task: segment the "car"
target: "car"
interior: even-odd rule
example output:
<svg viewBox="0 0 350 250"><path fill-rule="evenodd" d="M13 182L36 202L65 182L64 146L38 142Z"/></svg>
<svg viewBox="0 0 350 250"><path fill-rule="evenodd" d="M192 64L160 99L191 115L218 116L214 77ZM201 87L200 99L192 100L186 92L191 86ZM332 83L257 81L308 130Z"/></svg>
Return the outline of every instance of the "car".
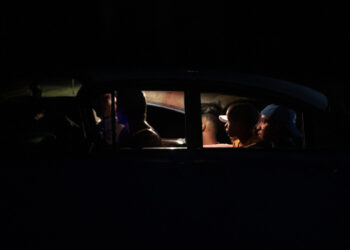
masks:
<svg viewBox="0 0 350 250"><path fill-rule="evenodd" d="M70 91L51 91L52 97L45 96L44 87L40 95L13 97L3 101L2 107L8 119L2 128L8 153L1 171L6 180L3 184L7 193L4 198L6 204L4 225L9 243L15 236L24 239L18 246L49 247L92 247L101 248L114 247L163 249L168 248L194 249L233 248L256 249L287 248L298 249L347 247L349 243L345 231L341 228L350 222L348 197L349 191L349 158L346 152L337 151L332 141L336 133L325 119L333 114L326 95L310 88L282 80L240 73L192 72L111 72L93 72L62 81ZM289 149L233 148L234 147L207 148L203 146L202 135L201 104L214 102L223 109L233 102L243 100L252 103L260 110L269 103L276 103L293 108L297 115L297 125L302 134L301 148ZM99 136L94 101L99 94L109 94L118 98L118 90L142 90L147 102L147 121L159 134L162 140L162 146L150 147L122 147L115 138L112 143L104 143ZM118 125L111 121L111 127Z"/></svg>

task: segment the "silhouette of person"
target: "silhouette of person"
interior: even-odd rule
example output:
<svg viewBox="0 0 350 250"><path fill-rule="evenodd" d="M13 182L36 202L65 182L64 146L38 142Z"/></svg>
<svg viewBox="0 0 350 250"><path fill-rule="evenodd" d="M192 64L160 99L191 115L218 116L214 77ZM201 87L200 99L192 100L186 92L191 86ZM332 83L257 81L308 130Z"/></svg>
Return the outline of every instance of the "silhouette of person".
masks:
<svg viewBox="0 0 350 250"><path fill-rule="evenodd" d="M202 135L203 145L209 145L221 143L219 142L222 141L223 134L225 133L224 128L220 122L218 117L221 113L221 107L214 103L204 103L201 105L202 121Z"/></svg>
<svg viewBox="0 0 350 250"><path fill-rule="evenodd" d="M249 103L240 103L238 104L231 104L227 110L226 115L219 116L220 121L224 122L225 124L226 131L228 135L231 139L233 143L232 147L241 147L245 148L250 147L256 144L257 138L255 132L255 126L258 121L259 117L259 113L253 105Z"/></svg>
<svg viewBox="0 0 350 250"><path fill-rule="evenodd" d="M97 125L101 134L101 136L106 143L110 145L114 143L112 139L113 135L112 130L112 94L110 93L105 93L100 95L96 98L95 104L96 114L94 114L96 122ZM115 123L115 134L116 138L115 139L117 143L119 140L119 136L124 127L123 125L119 123L116 114L114 115ZM115 110L117 110L116 99L115 97Z"/></svg>
<svg viewBox="0 0 350 250"><path fill-rule="evenodd" d="M147 123L146 118L146 112L147 114L146 105L146 101L142 91L136 90L122 90L117 92L117 107L118 105L117 113L119 122L125 126L123 130L120 135L120 146L137 147L157 147L161 146L161 139L157 132Z"/></svg>
<svg viewBox="0 0 350 250"><path fill-rule="evenodd" d="M260 113L260 119L256 127L256 133L261 141L260 146L271 148L295 148L299 146L298 141L302 135L296 126L296 113L294 110L281 105L271 104L265 107Z"/></svg>

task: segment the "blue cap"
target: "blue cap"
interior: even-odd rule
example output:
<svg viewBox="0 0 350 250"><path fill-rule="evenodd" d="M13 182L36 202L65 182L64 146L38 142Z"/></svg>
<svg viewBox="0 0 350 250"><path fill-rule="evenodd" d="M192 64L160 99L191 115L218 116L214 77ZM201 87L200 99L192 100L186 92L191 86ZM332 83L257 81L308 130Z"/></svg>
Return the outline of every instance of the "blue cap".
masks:
<svg viewBox="0 0 350 250"><path fill-rule="evenodd" d="M285 124L291 135L296 137L300 137L302 136L301 132L297 129L296 124L296 112L292 109L287 108L283 106L274 104L270 104L265 107L261 112L261 114L266 116L268 118L273 120L277 120Z"/></svg>

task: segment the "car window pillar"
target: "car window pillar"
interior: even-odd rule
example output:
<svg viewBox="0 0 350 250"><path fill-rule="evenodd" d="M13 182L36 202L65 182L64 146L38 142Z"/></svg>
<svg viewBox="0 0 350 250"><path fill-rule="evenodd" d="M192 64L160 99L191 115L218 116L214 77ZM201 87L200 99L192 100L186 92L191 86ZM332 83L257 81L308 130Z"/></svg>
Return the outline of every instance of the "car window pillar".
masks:
<svg viewBox="0 0 350 250"><path fill-rule="evenodd" d="M186 143L188 148L191 149L201 148L202 146L202 137L201 124L200 99L200 95L199 91L192 90L188 90L186 91L185 92L185 102L186 136Z"/></svg>
<svg viewBox="0 0 350 250"><path fill-rule="evenodd" d="M111 95L112 101L112 105L111 112L112 112L111 116L112 120L111 118L112 126L112 138L113 148L115 151L116 147L116 122L115 118L116 114L115 103L115 91L112 91Z"/></svg>

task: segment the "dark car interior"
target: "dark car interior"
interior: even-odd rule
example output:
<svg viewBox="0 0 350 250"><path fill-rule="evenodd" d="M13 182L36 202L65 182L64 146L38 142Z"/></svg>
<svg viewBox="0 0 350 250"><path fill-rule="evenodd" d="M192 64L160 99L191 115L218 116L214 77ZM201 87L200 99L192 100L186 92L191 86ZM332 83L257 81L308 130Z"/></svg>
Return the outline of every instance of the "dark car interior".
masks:
<svg viewBox="0 0 350 250"><path fill-rule="evenodd" d="M16 97L5 102L2 107L7 107L1 111L7 121L1 124L2 128L1 132L8 146L16 151L45 153L50 152L73 152L82 150L83 141L79 111L76 99L71 97L56 97L38 98L30 96L24 96L20 97Z"/></svg>
<svg viewBox="0 0 350 250"><path fill-rule="evenodd" d="M147 104L147 121L152 125L162 138L185 138L186 133L185 132L185 115L183 111L179 110L172 110L165 107L155 106L157 105Z"/></svg>
<svg viewBox="0 0 350 250"><path fill-rule="evenodd" d="M7 150L14 151L32 153L69 153L88 152L87 139L84 135L84 129L82 121L82 113L77 98L73 97L45 97L21 96L9 99L2 103L2 115L6 118L1 125L1 130L2 144L6 146ZM168 108L164 106L147 103L147 120L159 134L162 138L165 146L184 146L185 130L185 118L184 111Z"/></svg>
<svg viewBox="0 0 350 250"><path fill-rule="evenodd" d="M57 153L61 152L68 153L79 153L91 151L91 143L96 144L96 126L92 120L93 114L92 109L88 107L79 99L75 97L48 97L20 96L6 100L2 107L6 107L2 112L3 116L6 117L6 122L2 123L3 142L9 146L6 148L16 151L21 151L31 153L36 152L40 153L44 152ZM184 108L175 108L171 106L152 102L147 102L147 121L158 133L162 139L163 147L182 147L186 146L186 120ZM249 99L231 95L227 95L208 93L203 93L201 103L216 103L222 107L221 114L225 114L227 108L230 104L244 100L253 103L257 109L261 109L269 102L265 100L253 98ZM229 142L226 132L222 131L221 136L221 141L226 143ZM303 121L299 112L297 122L297 126L303 129Z"/></svg>

